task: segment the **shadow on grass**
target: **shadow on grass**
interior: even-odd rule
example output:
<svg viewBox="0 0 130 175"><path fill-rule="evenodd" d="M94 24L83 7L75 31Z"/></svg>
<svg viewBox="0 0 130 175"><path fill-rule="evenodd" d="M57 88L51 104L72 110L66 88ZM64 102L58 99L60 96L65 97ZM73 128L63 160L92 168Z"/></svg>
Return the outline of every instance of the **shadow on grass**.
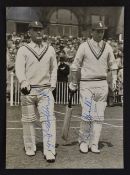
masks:
<svg viewBox="0 0 130 175"><path fill-rule="evenodd" d="M36 144L37 150L38 151L44 152L43 151L43 142L39 142ZM57 142L55 147L58 148L59 144L57 144Z"/></svg>
<svg viewBox="0 0 130 175"><path fill-rule="evenodd" d="M99 144L99 148L101 149L106 146L109 147L113 147L113 145L109 142L104 141L100 141ZM72 146L80 144L77 142L79 141L75 141L71 142L67 143L67 142L61 145L66 146Z"/></svg>
<svg viewBox="0 0 130 175"><path fill-rule="evenodd" d="M113 147L113 144L109 142L104 141L100 141L99 144L99 148L101 149L106 146L109 147Z"/></svg>
<svg viewBox="0 0 130 175"><path fill-rule="evenodd" d="M71 142L67 142L62 144L64 146L72 146L80 144L77 142L79 141L75 141Z"/></svg>

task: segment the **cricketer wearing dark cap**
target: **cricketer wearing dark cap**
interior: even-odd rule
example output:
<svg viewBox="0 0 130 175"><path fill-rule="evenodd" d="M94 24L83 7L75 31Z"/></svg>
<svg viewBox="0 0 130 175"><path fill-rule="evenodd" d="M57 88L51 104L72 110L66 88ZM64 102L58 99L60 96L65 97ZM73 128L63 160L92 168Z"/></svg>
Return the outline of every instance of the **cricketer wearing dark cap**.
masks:
<svg viewBox="0 0 130 175"><path fill-rule="evenodd" d="M16 58L15 67L15 71L21 87L21 93L22 91L21 97L22 117L21 119L23 127L23 139L25 150L26 155L31 156L35 155L36 153L35 128L34 122L37 120L37 115L36 111L38 111L39 116L42 127L43 135L43 150L44 158L49 162L54 162L56 153L55 149L56 137L56 127L55 125L56 121L54 113L54 99L52 93L56 86L57 76L57 63L55 49L46 42L42 42L43 38L43 27L41 23L37 21L29 23L29 31L31 39L30 43L22 45L18 50ZM49 121L49 127L47 126Z"/></svg>
<svg viewBox="0 0 130 175"><path fill-rule="evenodd" d="M38 21L33 21L35 22L31 22L29 25L29 29L30 35L33 41L38 44L40 45L42 41L43 31L43 27L42 23Z"/></svg>
<svg viewBox="0 0 130 175"><path fill-rule="evenodd" d="M98 22L92 25L92 35L93 39L97 42L100 42L102 39L104 35L104 33L107 28L104 23L103 21L98 21Z"/></svg>
<svg viewBox="0 0 130 175"><path fill-rule="evenodd" d="M113 52L111 46L103 40L104 33L107 28L101 20L95 23L97 24L92 25L92 39L89 38L84 42L80 45L75 56L75 58L71 66L72 76L72 81L69 85L70 90L72 91L76 90L77 86L77 73L80 67L81 67L80 91L80 98L82 109L81 119L79 133L79 139L78 139L80 146L80 152L85 153L89 151L96 153L100 153L99 146L98 148L100 136L104 119L105 109L107 104L106 101L108 93L108 84L106 78L108 69L112 70L112 90L114 91L116 87L117 74L116 73L117 66Z"/></svg>

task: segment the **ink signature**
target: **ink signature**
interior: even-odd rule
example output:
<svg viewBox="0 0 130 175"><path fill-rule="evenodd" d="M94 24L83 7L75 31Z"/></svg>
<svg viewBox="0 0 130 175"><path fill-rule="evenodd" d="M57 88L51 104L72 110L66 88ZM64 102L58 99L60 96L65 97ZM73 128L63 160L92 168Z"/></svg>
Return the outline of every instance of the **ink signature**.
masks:
<svg viewBox="0 0 130 175"><path fill-rule="evenodd" d="M85 104L87 110L82 114L82 116L83 118L88 120L92 120L93 118L91 114L92 109L92 105L93 97L90 98L92 99L88 99L86 96L85 100L84 104Z"/></svg>
<svg viewBox="0 0 130 175"><path fill-rule="evenodd" d="M86 129L85 133L80 135L80 139L82 140L83 139L84 140L85 138L86 142L88 138L89 140L90 135L91 131L90 133L92 127L92 123L91 122L93 118L91 114L92 109L93 95L92 95L91 99L86 97L85 98L85 102L84 102L86 110L87 109L82 115L82 119L83 117L86 121L87 118L88 122L87 124L89 125L89 126L87 130Z"/></svg>
<svg viewBox="0 0 130 175"><path fill-rule="evenodd" d="M50 98L48 94L48 91L44 91L38 90L36 91L40 94L38 95L41 95L47 98L48 100L47 99L47 104L44 106L42 106L42 114L43 112L45 119L46 117L45 122L45 129L43 129L43 137L47 137L47 145L48 149L52 148L50 147L55 148L55 145L50 144L50 141L52 137L52 133L51 135L49 132L51 128L51 124L50 119L51 121L52 114L50 114Z"/></svg>

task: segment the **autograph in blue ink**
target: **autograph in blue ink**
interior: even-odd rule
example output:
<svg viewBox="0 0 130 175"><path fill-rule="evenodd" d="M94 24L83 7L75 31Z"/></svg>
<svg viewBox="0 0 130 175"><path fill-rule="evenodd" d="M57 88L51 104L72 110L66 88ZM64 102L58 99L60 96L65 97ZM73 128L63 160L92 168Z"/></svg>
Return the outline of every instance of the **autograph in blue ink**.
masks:
<svg viewBox="0 0 130 175"><path fill-rule="evenodd" d="M86 96L85 100L84 104L85 104L87 110L82 114L82 116L83 118L88 120L92 120L92 118L93 118L91 114L90 114L92 110L92 102L93 98L91 96L91 99L88 99Z"/></svg>
<svg viewBox="0 0 130 175"><path fill-rule="evenodd" d="M48 94L49 89L48 91L45 91L41 90L43 91L38 90L39 95L41 95L45 97L47 97L48 101L47 99L47 104L44 106L42 106L42 114L43 112L45 119L46 117L45 122L45 129L43 129L43 136L46 137L47 137L47 143L48 151L52 146L54 149L55 145L50 144L50 141L52 137L52 134L48 133L50 132L51 122L50 122L52 115L50 112L50 98Z"/></svg>
<svg viewBox="0 0 130 175"><path fill-rule="evenodd" d="M86 132L82 135L80 136L82 140L82 137L84 141L84 137L87 142L87 140L90 136L90 131L92 127L92 126L91 122L93 118L91 114L90 114L92 110L92 107L93 95L92 95L91 99L88 99L86 96L85 100L84 105L85 103L85 108L88 110L84 110L86 111L82 114L82 119L83 117L86 121L86 119L90 122L88 123L89 125L88 131L87 129Z"/></svg>

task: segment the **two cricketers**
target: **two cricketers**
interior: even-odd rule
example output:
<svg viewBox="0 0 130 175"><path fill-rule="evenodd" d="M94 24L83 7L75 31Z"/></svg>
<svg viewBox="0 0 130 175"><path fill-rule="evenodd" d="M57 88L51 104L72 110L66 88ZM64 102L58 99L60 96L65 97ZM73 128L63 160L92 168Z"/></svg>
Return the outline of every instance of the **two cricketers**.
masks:
<svg viewBox="0 0 130 175"><path fill-rule="evenodd" d="M35 129L34 124L37 119L36 115L36 111L39 113L42 126L43 136L43 153L45 157L48 162L54 162L56 153L55 151L56 135L56 123L54 113L54 99L52 94L52 90L56 87L57 75L57 66L56 55L53 47L42 41L43 27L41 23L37 21L30 23L29 28L31 38L31 42L28 44L23 46L19 49L17 54L15 67L16 71L16 75L21 85L22 96L21 94L22 114L23 136L25 151L27 155L35 155L36 150L35 133ZM109 68L112 72L112 79L113 91L116 86L116 82L117 78L116 73L117 66L115 60L111 46L103 40L104 33L105 29L107 29L103 22L99 21L96 25L92 26L92 38L81 44L78 49L73 63L71 67L72 73L72 81L69 86L69 87L72 92L76 90L77 86L77 72L81 66L80 94L82 110L81 121L80 126L79 137L80 151L87 154L89 147L92 152L96 153L100 153L98 146L100 135L102 128L102 124L104 120L104 113L106 106L106 102L108 91L108 85L106 79L107 75L107 71Z"/></svg>
<svg viewBox="0 0 130 175"><path fill-rule="evenodd" d="M54 99L52 94L52 90L56 87L57 75L57 65L56 56L54 48L47 43L42 41L43 31L43 27L41 23L37 21L30 23L29 30L31 38L31 42L19 48L16 59L15 68L17 77L21 85L21 89L22 93L21 95L22 115L23 134L23 138L26 155L30 156L35 155L36 150L35 133L35 129L34 124L37 119L36 113L39 113L40 121L42 125L43 137L43 152L45 159L49 162L54 162L56 153L55 149L56 137L56 122L54 114Z"/></svg>
<svg viewBox="0 0 130 175"><path fill-rule="evenodd" d="M77 86L77 71L78 71L80 66L81 66L81 70L80 91L80 95L82 110L81 120L79 134L79 139L78 139L80 147L80 151L83 153L87 153L89 149L93 152L96 153L100 153L98 146L99 141L102 128L102 126L104 119L104 112L106 107L106 103L108 92L108 86L106 78L108 69L112 70L112 81L113 91L116 87L117 76L116 71L117 67L116 63L111 46L103 40L104 33L107 28L103 22L99 21L94 25L92 27L92 38L81 44L78 49L73 63L71 67L72 71L72 81L69 86L70 90L72 91L76 90Z"/></svg>

